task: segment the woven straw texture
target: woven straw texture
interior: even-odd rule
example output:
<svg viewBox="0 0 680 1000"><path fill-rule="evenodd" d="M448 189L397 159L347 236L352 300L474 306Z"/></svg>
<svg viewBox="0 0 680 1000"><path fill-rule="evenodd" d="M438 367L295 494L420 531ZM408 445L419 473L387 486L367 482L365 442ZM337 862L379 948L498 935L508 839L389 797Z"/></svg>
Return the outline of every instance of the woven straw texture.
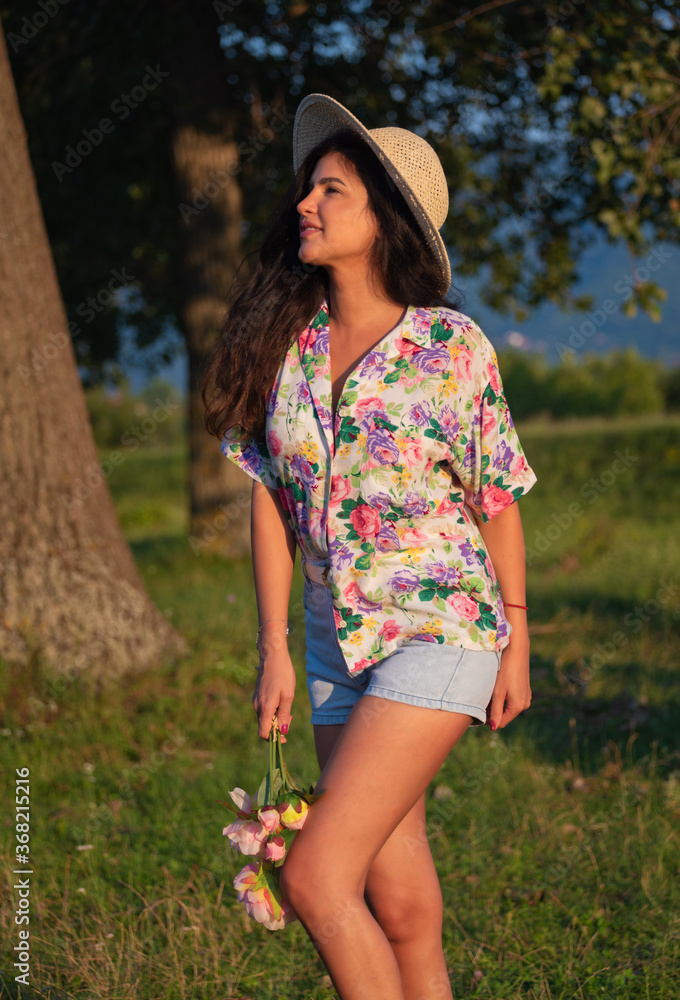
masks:
<svg viewBox="0 0 680 1000"><path fill-rule="evenodd" d="M294 169L297 173L308 152L318 143L341 129L350 129L358 133L372 149L402 193L438 262L441 275L440 294L447 294L451 280L451 272L446 248L438 231L447 219L449 205L448 186L441 163L434 149L425 139L406 129L391 127L368 130L342 105L327 95L311 94L304 98L298 107L294 124L293 143Z"/></svg>

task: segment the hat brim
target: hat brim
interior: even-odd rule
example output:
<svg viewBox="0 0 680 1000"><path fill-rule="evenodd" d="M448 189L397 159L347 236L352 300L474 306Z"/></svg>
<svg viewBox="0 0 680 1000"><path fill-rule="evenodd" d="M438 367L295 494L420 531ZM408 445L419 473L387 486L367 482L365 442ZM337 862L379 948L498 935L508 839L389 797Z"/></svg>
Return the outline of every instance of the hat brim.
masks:
<svg viewBox="0 0 680 1000"><path fill-rule="evenodd" d="M357 133L373 151L399 188L428 242L439 265L441 276L440 294L444 295L448 292L451 282L451 271L449 259L443 239L398 169L367 129L356 117L336 100L324 94L310 94L301 101L296 113L293 132L293 166L296 174L312 148L341 129L349 129Z"/></svg>

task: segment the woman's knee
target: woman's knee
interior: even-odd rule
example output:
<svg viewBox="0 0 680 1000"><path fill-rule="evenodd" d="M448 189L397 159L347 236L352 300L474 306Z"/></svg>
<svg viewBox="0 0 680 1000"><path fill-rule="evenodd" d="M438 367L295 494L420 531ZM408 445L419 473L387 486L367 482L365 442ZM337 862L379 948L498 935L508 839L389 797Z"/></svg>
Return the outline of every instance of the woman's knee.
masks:
<svg viewBox="0 0 680 1000"><path fill-rule="evenodd" d="M371 910L387 938L394 944L404 940L415 940L424 936L440 936L443 922L443 902L440 888L437 883L415 888L395 881L366 893Z"/></svg>
<svg viewBox="0 0 680 1000"><path fill-rule="evenodd" d="M311 859L300 858L290 855L286 860L280 871L280 884L284 896L298 916L317 922L338 921L338 914L342 915L347 914L349 905L358 895L348 883L343 882L339 872L329 867L327 859L317 866Z"/></svg>

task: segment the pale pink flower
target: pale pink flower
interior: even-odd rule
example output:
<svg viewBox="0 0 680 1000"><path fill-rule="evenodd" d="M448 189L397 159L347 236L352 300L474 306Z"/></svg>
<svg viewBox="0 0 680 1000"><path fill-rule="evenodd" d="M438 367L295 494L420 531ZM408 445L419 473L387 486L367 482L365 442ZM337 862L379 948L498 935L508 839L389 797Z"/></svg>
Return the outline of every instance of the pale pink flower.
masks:
<svg viewBox="0 0 680 1000"><path fill-rule="evenodd" d="M229 794L237 808L243 815L254 815L255 809L250 795L242 789L238 787L229 792Z"/></svg>
<svg viewBox="0 0 680 1000"><path fill-rule="evenodd" d="M259 809L258 814L259 819L262 825L269 834L275 834L279 832L281 828L280 823L279 811L274 805L268 805L263 808Z"/></svg>
<svg viewBox="0 0 680 1000"><path fill-rule="evenodd" d="M285 841L281 835L277 835L269 838L266 844L265 856L267 860L274 862L282 860L284 858L286 851Z"/></svg>
<svg viewBox="0 0 680 1000"><path fill-rule="evenodd" d="M296 918L288 903L283 898L272 868L266 867L261 863L252 862L244 867L236 876L233 883L239 900L251 917L271 930L281 929Z"/></svg>
<svg viewBox="0 0 680 1000"><path fill-rule="evenodd" d="M259 822L251 819L238 819L223 829L223 835L227 836L232 846L239 850L242 854L263 857L265 853L265 847L268 833Z"/></svg>

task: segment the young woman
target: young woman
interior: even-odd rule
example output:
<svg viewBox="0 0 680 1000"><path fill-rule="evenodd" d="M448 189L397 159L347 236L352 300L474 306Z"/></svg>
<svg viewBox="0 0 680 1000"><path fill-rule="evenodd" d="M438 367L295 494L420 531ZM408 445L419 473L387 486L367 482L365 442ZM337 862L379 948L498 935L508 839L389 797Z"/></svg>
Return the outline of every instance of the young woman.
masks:
<svg viewBox="0 0 680 1000"><path fill-rule="evenodd" d="M251 521L252 553L259 618L260 663L253 701L262 738L267 738L275 715L283 734L289 731L296 676L287 647L287 617L296 546L300 546L305 580L306 670L323 793L298 832L281 871L283 893L310 934L342 1000L426 1000L452 997L442 945L442 897L425 830L425 792L440 766L471 724L503 728L531 703L523 533L516 500L537 481L521 449L505 400L495 352L483 332L446 297L452 275L439 231L448 213L448 187L439 159L429 143L406 129L367 129L336 100L316 93L301 101L294 126L294 179L287 202L261 249L258 267L228 315L223 343L206 378L217 385L205 422L222 440L222 451L254 478Z"/></svg>

